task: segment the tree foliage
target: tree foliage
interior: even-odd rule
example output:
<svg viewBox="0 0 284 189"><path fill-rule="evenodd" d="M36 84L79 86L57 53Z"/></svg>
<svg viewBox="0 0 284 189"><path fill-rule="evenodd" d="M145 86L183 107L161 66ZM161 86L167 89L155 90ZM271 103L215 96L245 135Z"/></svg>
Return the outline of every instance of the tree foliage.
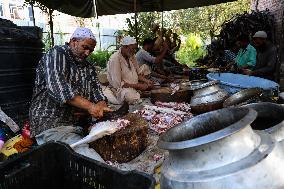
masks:
<svg viewBox="0 0 284 189"><path fill-rule="evenodd" d="M237 1L208 6L172 11L168 12L164 12L163 23L164 28L168 28L182 36L186 36L186 40L182 44L180 49L177 53L177 57L181 63L193 66L195 61L199 58L205 55L205 51L202 40L205 40L209 38L213 39L215 36L219 35L222 24L237 14L241 14L250 10L250 0L237 0ZM161 20L161 13L153 12L151 13L139 13L137 21L138 38L140 43L147 37L155 37L151 30L154 23L159 23L162 27ZM126 33L132 36L135 36L135 24L134 17L132 17L127 20L128 29Z"/></svg>
<svg viewBox="0 0 284 189"><path fill-rule="evenodd" d="M177 53L177 58L179 62L183 64L187 64L190 67L194 66L194 62L198 59L204 56L206 53L205 49L203 47L203 42L199 34L195 34L191 33L187 35L187 37L185 43L182 44L180 49Z"/></svg>
<svg viewBox="0 0 284 189"><path fill-rule="evenodd" d="M246 12L250 10L250 0L237 0L237 1L202 7L191 8L187 9L172 11L164 13L163 23L164 27L169 28L176 32L180 34L186 35L190 33L200 33L201 37L205 39L209 37L213 38L214 36L219 34L221 26L225 21L233 17L234 15L239 14ZM153 23L160 23L161 27L161 13L155 12L147 13L138 13L138 37L140 41L147 37L152 37L151 28L153 25ZM126 20L128 27L127 33L130 35L135 36L135 27L134 16Z"/></svg>
<svg viewBox="0 0 284 189"><path fill-rule="evenodd" d="M107 50L97 50L87 57L87 60L92 63L102 68L106 68L107 62L112 54L112 52Z"/></svg>
<svg viewBox="0 0 284 189"><path fill-rule="evenodd" d="M233 2L225 3L214 5L203 7L199 7L188 9L173 11L170 15L170 19L169 19L171 27L175 28L179 28L180 32L184 34L193 33L200 33L203 38L209 37L213 38L214 36L219 34L221 26L225 21L233 17L234 15L250 11L250 0L239 0Z"/></svg>
<svg viewBox="0 0 284 189"><path fill-rule="evenodd" d="M137 16L137 33L138 43L141 44L145 38L154 38L155 36L153 32L151 30L154 24L159 22L161 20L161 16L160 13L154 12L150 12L148 13L138 13ZM135 17L133 15L131 18L127 18L126 21L128 28L125 32L126 35L129 35L135 37L136 35L135 21Z"/></svg>

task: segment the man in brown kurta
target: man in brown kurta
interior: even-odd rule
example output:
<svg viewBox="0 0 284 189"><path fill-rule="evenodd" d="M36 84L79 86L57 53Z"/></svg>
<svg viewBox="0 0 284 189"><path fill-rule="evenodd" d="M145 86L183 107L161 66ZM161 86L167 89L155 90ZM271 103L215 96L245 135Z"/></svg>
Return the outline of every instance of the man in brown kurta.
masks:
<svg viewBox="0 0 284 189"><path fill-rule="evenodd" d="M110 85L111 91L114 96L110 97L112 95L109 90L104 92L104 93L112 103L119 104L125 101L131 104L137 103L140 99L140 95L138 91L144 91L152 88L153 82L145 78L144 75L150 74L149 70L148 70L143 67L139 67L135 57L135 51L137 47L136 39L128 36L123 39L121 45L122 45L118 52L115 53L111 56L107 66L107 77Z"/></svg>

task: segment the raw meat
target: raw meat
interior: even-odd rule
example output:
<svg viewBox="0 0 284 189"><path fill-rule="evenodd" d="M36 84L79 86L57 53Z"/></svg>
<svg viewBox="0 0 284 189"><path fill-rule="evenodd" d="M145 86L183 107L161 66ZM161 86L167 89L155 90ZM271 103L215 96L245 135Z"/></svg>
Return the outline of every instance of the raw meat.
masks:
<svg viewBox="0 0 284 189"><path fill-rule="evenodd" d="M174 110L178 110L186 112L189 112L191 110L190 105L191 104L185 103L169 102L162 102L158 101L154 103L156 104L155 105L159 107L173 108Z"/></svg>
<svg viewBox="0 0 284 189"><path fill-rule="evenodd" d="M156 106L153 106L145 105L143 109L134 111L133 113L139 114L149 122L150 129L154 131L159 134L163 133L169 129L186 120L190 119L192 116L191 112L186 112L178 110L174 110L174 108L168 108L171 107L177 107L181 109L181 107L184 109L188 110L190 106L184 103L173 103L175 102L165 103L157 102L157 103L160 107Z"/></svg>

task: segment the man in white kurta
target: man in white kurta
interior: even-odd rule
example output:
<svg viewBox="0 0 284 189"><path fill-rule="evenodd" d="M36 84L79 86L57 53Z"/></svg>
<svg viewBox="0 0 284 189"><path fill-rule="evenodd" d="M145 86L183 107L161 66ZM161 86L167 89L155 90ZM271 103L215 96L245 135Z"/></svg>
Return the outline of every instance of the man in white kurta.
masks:
<svg viewBox="0 0 284 189"><path fill-rule="evenodd" d="M111 93L109 90L104 92L109 101L115 104L120 104L125 101L131 104L134 104L140 100L140 95L138 91L143 91L151 89L153 85L152 81L145 78L144 75L150 74L143 67L139 67L135 57L135 51L137 47L136 40L133 38L128 36L122 39L122 45L118 52L115 53L111 56L107 66L107 77L110 85ZM110 96L113 94L115 96Z"/></svg>

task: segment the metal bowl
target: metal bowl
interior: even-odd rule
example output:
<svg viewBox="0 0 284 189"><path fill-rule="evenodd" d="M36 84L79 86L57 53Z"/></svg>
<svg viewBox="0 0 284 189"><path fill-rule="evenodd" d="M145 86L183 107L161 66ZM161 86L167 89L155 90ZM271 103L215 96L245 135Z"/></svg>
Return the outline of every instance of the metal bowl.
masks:
<svg viewBox="0 0 284 189"><path fill-rule="evenodd" d="M245 89L238 92L234 94L225 100L223 104L223 107L238 106L246 104L251 102L258 98L262 93L262 90L259 88L251 88L249 89Z"/></svg>

